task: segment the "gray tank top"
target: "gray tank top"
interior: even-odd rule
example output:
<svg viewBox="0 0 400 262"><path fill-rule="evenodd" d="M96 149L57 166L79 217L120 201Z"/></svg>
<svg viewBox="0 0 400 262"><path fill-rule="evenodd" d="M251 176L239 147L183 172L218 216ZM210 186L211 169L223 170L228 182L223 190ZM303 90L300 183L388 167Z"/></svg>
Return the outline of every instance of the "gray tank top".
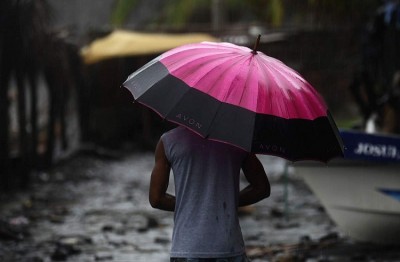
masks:
<svg viewBox="0 0 400 262"><path fill-rule="evenodd" d="M174 227L172 239L171 257L214 258L240 255L245 252L243 239L237 213L239 190L239 179L241 166L247 153L242 150L224 143L207 140L182 127L178 127L164 134L161 138L164 145L166 156L171 165L174 177L175 185L176 204L174 216Z"/></svg>

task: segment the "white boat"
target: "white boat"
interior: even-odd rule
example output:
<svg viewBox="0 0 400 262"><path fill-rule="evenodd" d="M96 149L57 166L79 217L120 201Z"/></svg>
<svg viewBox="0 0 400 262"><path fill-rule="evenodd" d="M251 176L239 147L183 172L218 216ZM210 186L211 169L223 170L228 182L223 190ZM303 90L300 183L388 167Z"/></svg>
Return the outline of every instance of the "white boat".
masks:
<svg viewBox="0 0 400 262"><path fill-rule="evenodd" d="M345 157L341 159L335 159L326 164L306 161L293 164L296 174L303 178L306 183L320 200L328 214L342 232L351 238L358 241L386 244L400 244L400 136L369 134L348 130L341 130L341 134L345 147Z"/></svg>

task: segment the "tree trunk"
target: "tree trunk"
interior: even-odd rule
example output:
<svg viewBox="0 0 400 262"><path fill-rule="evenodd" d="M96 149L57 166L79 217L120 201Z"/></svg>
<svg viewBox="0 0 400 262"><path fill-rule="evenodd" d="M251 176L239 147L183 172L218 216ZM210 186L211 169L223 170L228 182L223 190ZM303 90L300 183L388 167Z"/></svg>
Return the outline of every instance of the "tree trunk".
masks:
<svg viewBox="0 0 400 262"><path fill-rule="evenodd" d="M8 95L8 85L10 77L10 71L8 67L4 66L5 59L0 55L0 146L0 180L1 188L6 189L9 187L8 181L9 159L9 123L10 121L8 113L9 104Z"/></svg>
<svg viewBox="0 0 400 262"><path fill-rule="evenodd" d="M29 149L28 151L29 146L27 137L26 124L26 98L24 73L19 69L17 69L16 74L16 78L18 94L18 115L19 137L19 146L20 164L18 168L20 172L21 186L26 187L29 183L29 159L28 155Z"/></svg>
<svg viewBox="0 0 400 262"><path fill-rule="evenodd" d="M55 142L55 133L56 113L57 109L56 108L57 104L56 99L57 96L55 90L55 84L54 77L53 73L51 69L46 69L45 76L48 88L49 94L49 108L48 115L47 136L47 140L45 156L45 163L46 167L50 167L53 162L53 158Z"/></svg>
<svg viewBox="0 0 400 262"><path fill-rule="evenodd" d="M78 50L72 50L70 54L69 53L69 58L72 75L74 78L75 87L77 92L78 106L78 117L80 132L81 137L80 138L82 142L88 142L90 137L89 136L89 130L90 108L90 91L84 79L83 74L84 67L82 63L81 58L78 54Z"/></svg>
<svg viewBox="0 0 400 262"><path fill-rule="evenodd" d="M31 93L30 98L30 112L31 136L30 158L32 167L38 167L38 155L37 151L38 143L38 128L37 123L38 119L37 100L37 84L36 73L34 70L30 70L28 74L30 89Z"/></svg>
<svg viewBox="0 0 400 262"><path fill-rule="evenodd" d="M59 111L59 116L61 136L61 141L62 149L65 150L68 148L67 128L66 117L66 111L67 97L67 93L66 88L68 88L64 83L61 88L61 92L63 95L59 100L59 108L58 113Z"/></svg>

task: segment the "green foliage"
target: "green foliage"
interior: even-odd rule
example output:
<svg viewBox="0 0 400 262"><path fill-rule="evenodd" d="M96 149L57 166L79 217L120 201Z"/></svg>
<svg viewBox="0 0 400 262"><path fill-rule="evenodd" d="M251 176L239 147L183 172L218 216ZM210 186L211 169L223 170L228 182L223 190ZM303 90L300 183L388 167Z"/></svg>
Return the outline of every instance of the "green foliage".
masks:
<svg viewBox="0 0 400 262"><path fill-rule="evenodd" d="M353 14L368 14L375 9L380 2L376 0L219 0L227 22L252 21L262 22L274 27L280 27L283 23L286 15L295 13L299 23L304 19L311 16L316 17L318 22L324 24L345 20L351 21ZM211 17L213 5L215 0L167 0L160 8L160 10L154 10L155 16L153 23L158 24L164 24L172 27L179 28L183 27L191 22L207 21L211 23ZM121 26L139 1L135 0L115 0L115 6L112 13L111 22L114 26Z"/></svg>
<svg viewBox="0 0 400 262"><path fill-rule="evenodd" d="M211 4L211 0L177 0L175 1L169 1L165 9L165 22L171 25L176 27L180 27L186 24L189 20L193 13L197 10L201 8L207 8Z"/></svg>
<svg viewBox="0 0 400 262"><path fill-rule="evenodd" d="M118 27L122 26L124 22L137 3L137 0L114 0L116 1L116 3L111 15L111 24Z"/></svg>
<svg viewBox="0 0 400 262"><path fill-rule="evenodd" d="M245 2L247 2L248 6L252 11L255 15L256 19L260 21L266 22L271 25L276 27L281 25L283 20L284 12L284 8L283 1L281 0L249 0Z"/></svg>
<svg viewBox="0 0 400 262"><path fill-rule="evenodd" d="M268 8L267 17L271 25L275 27L281 26L283 21L284 11L284 7L282 1L283 0L272 0L268 1Z"/></svg>
<svg viewBox="0 0 400 262"><path fill-rule="evenodd" d="M224 13L228 13L232 10L239 10L244 13L250 11L255 19L258 20L267 22L275 26L281 25L284 13L284 9L283 0L245 0L247 1L239 0L221 0L221 4L224 9ZM213 0L176 0L174 1L169 1L164 12L164 22L174 26L183 26L190 21L190 19L197 10L210 10L207 12L211 13L212 4Z"/></svg>

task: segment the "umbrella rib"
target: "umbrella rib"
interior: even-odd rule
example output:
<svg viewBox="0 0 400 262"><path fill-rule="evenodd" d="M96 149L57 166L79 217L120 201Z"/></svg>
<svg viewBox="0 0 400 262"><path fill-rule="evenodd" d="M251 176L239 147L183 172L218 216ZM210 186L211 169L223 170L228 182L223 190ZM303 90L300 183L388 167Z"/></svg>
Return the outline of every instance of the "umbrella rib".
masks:
<svg viewBox="0 0 400 262"><path fill-rule="evenodd" d="M279 110L275 108L274 107L272 97L273 99L274 95L272 92L274 91L272 87L271 89L271 85L270 82L274 81L275 84L275 78L271 72L271 67L266 63L261 63L261 65L266 69L262 70L267 73L264 75L266 86L265 84L266 88L267 96L269 100L269 110L265 112L269 112L269 114L273 115L275 110Z"/></svg>
<svg viewBox="0 0 400 262"><path fill-rule="evenodd" d="M258 84L256 97L255 110L257 114L259 111L263 112L263 110L260 110L259 107L259 103L262 92L262 90L260 90L264 87L262 85L260 88L260 82L259 80L257 84ZM257 64L257 69L260 73L259 72L258 76L263 78L264 81L262 82L261 83L265 83L265 86L266 92L267 92L271 91L268 89L270 89L268 85L267 79L265 74L261 73L263 71L259 68L263 66L263 64L258 63L258 60L255 61L257 61L256 66ZM271 96L266 96L266 97L262 99L267 99ZM271 106L271 103L270 104Z"/></svg>
<svg viewBox="0 0 400 262"><path fill-rule="evenodd" d="M243 59L239 59L234 63L233 63L231 67L224 71L224 72L231 68L232 68L233 64L234 65L240 64L240 67L243 68L244 64L243 62L247 60L247 57L243 57ZM224 98L223 97L223 101L226 101L226 99L230 93L229 90L231 90L230 88L227 93L226 91ZM233 79L233 81L236 79L238 78L236 78L237 74ZM222 74L220 74L221 77L219 79L224 75Z"/></svg>
<svg viewBox="0 0 400 262"><path fill-rule="evenodd" d="M245 94L248 89L247 86L247 82L248 84L250 77L251 79L251 75L250 73L253 68L251 65L253 61L254 58L255 60L255 56L253 53L249 58L249 64L248 68L249 68L246 75L246 79L244 83L244 88L242 88L242 92L239 101L239 105L241 105ZM257 107L256 105L255 111L257 111Z"/></svg>
<svg viewBox="0 0 400 262"><path fill-rule="evenodd" d="M274 66L267 65L272 72L273 70L273 74L270 74L274 76L273 78L275 79L275 83L281 88L277 89L280 91L281 95L282 98L286 98L290 95L289 94L286 90L287 89L286 86L284 86L281 80L278 80L280 78L275 77L275 75L279 75L279 76L287 81L288 81L284 75L282 74L280 69ZM284 108L286 112L286 117L284 117L288 119L291 118L289 113L290 111L287 103L281 103L280 107L282 111ZM277 79L278 81L276 81Z"/></svg>
<svg viewBox="0 0 400 262"><path fill-rule="evenodd" d="M214 81L217 82L221 79L222 79L226 71L227 72L230 68L231 70L232 66L237 64L241 61L240 60L236 61L235 62L235 63L230 64L232 65L231 67L227 67L227 68L220 72L219 77ZM215 84L213 84L210 89L207 90L211 93L214 89L219 88L219 86ZM223 97L222 102L226 100L227 94L225 94L224 99ZM213 70L209 70L210 73ZM229 55L228 53L227 55ZM219 59L221 59L220 57ZM207 75L206 73L205 75Z"/></svg>
<svg viewBox="0 0 400 262"><path fill-rule="evenodd" d="M220 86L216 84L212 84L209 89L205 90L199 89L201 88L196 88L197 84L209 74L217 67L221 65L223 63L222 62L218 64L217 64L213 67L208 69L206 73L205 73L198 79L194 82L189 85L190 86L204 93L211 93L215 89L220 88ZM221 70L220 73L218 77L214 80L214 83L216 83L223 78L224 74L233 66L225 68L222 72ZM233 59L231 58L232 54L222 54L219 56L214 58L213 61L217 60L221 60L225 58ZM223 100L222 98L222 102L224 102L227 95L225 94ZM240 59L239 61L238 61L230 65L234 65L240 62ZM210 65L210 62L206 63ZM198 71L199 67L197 67Z"/></svg>
<svg viewBox="0 0 400 262"><path fill-rule="evenodd" d="M299 103L292 103L293 106L291 108L296 111L296 117L300 117L298 116L302 115L300 114L301 108L299 112L299 108L296 105ZM287 96L289 96L290 100L293 101L297 98L291 94L293 94L291 90L292 89L287 89L287 93L286 91ZM279 73L281 76L285 81L285 82L290 84L293 82L285 76L285 75L280 72ZM308 107L307 107L306 106L307 111L307 115L309 115L309 111ZM300 104L304 105L303 103ZM303 89L300 90L303 91ZM293 85L288 85L291 86ZM297 77L296 78L297 80ZM307 105L308 106L308 103Z"/></svg>
<svg viewBox="0 0 400 262"><path fill-rule="evenodd" d="M190 86L195 88L201 90L200 88L196 88L199 82L203 79L217 67L224 63L227 59L231 59L232 54L226 53L214 53L213 55L209 56L207 56L207 60L208 59L206 63L202 63L195 66L190 65L190 64L193 60L193 59L185 61L180 60L169 62L170 67L171 66L178 65L178 68L182 68L186 67L186 72L188 72L188 66L193 67L191 70L192 70L191 74L192 74L199 71L205 66L212 64L216 61L218 62L210 68L207 68L206 72L201 75L201 77L197 77L195 80L191 80L189 84ZM203 92L209 92L211 93L214 88L218 88L220 86L215 85L211 85L211 86L212 87L207 90L203 90ZM174 76L174 70L170 70L170 71ZM222 77L218 77L215 82L219 82L217 81ZM223 75L222 73L219 75Z"/></svg>
<svg viewBox="0 0 400 262"><path fill-rule="evenodd" d="M314 110L314 103L309 100L309 96L308 95L304 95L301 97L305 99L305 100L302 108L305 109L306 114L310 120L314 118L314 112L317 110ZM287 76L283 74L278 70L276 68L277 73L281 76L281 78L285 80L285 82L291 83L292 82ZM303 82L303 84L307 84L307 86L309 85L306 81L300 78L289 71L287 72L294 76L294 78L298 79L298 80ZM296 105L298 104L296 103L294 103L294 107L296 111L297 115L299 113L299 109ZM290 92L286 92L287 95L290 96L291 100L293 100ZM303 94L305 92L304 88L303 88L301 89L300 89ZM299 117L298 115L295 117Z"/></svg>
<svg viewBox="0 0 400 262"><path fill-rule="evenodd" d="M224 105L225 103L226 97L227 97L229 92L227 92L226 91L225 96L222 100L216 99L219 103L218 106L215 111L216 112L213 117L211 121L210 120L210 125L206 132L207 136L207 138L210 134L210 128L213 124L215 120L219 110L223 103ZM229 67L224 70L224 71L219 74L220 75L217 79L216 82L223 77L224 73L233 67ZM208 90L210 91L217 87L218 86L214 84L215 85L211 85L211 89ZM242 61L240 60L239 60L234 63L235 64L237 64Z"/></svg>
<svg viewBox="0 0 400 262"><path fill-rule="evenodd" d="M185 57L182 59L177 59L174 61L170 62L169 66L174 66L177 64L181 66L184 64L191 63L189 62L195 61L199 58L203 58L205 53L208 55L205 57L209 58L214 56L218 56L219 58L222 54L223 56L231 54L227 52L222 52L219 50L215 50L211 48L203 48L204 52L199 53L195 55L191 54L191 49L184 50L180 51L181 52L170 54L173 56L177 55L179 53L179 55ZM161 59L168 59L170 55L166 55ZM209 50L215 51L211 53L210 53Z"/></svg>
<svg viewBox="0 0 400 262"><path fill-rule="evenodd" d="M220 71L219 77L215 79L214 83L218 82L223 76L230 68L228 68L230 67L226 68L222 71ZM208 88L208 90L211 94L213 90L217 88L219 88L221 87L215 84L213 84L209 90ZM211 69L205 74L202 76L204 77L206 76L213 71L213 69L220 65L221 64L217 65L213 68L209 68ZM227 55L225 56L216 58L216 59L229 58L229 56Z"/></svg>

